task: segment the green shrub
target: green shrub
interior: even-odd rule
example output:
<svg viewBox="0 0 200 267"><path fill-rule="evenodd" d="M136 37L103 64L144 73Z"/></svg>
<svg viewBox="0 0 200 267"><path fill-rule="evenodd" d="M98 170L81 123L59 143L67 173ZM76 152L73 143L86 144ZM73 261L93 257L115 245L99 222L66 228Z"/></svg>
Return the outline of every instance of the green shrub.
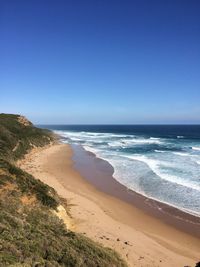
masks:
<svg viewBox="0 0 200 267"><path fill-rule="evenodd" d="M9 196L9 204L7 198L1 199L0 204L1 211L0 215L0 230L1 234L0 241L0 246L1 250L0 255L0 266L8 266L19 263L26 264L32 264L29 266L35 266L36 262L40 266L90 266L88 267L99 266L105 267L112 266L120 267L127 266L112 249L104 248L85 237L67 230L65 226L61 220L42 205L38 206L25 206L17 199L15 197ZM15 210L13 212L13 205L15 206Z"/></svg>

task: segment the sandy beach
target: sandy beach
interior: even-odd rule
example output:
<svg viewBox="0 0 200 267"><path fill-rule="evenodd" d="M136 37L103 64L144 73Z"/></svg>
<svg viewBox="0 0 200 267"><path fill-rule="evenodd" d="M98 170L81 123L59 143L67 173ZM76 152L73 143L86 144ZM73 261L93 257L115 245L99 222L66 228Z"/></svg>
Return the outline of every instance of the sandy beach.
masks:
<svg viewBox="0 0 200 267"><path fill-rule="evenodd" d="M70 206L71 221L66 224L74 231L79 232L106 246L113 248L127 261L130 266L146 267L163 266L179 267L189 266L194 267L196 262L200 261L200 239L194 236L175 228L155 217L150 215L141 209L116 197L99 190L85 179L81 175L75 168L75 165L72 159L73 153L72 149L69 145L63 144L55 144L44 148L34 149L22 160L18 163L23 169L32 174L37 178L55 188L58 193L61 197L66 198Z"/></svg>

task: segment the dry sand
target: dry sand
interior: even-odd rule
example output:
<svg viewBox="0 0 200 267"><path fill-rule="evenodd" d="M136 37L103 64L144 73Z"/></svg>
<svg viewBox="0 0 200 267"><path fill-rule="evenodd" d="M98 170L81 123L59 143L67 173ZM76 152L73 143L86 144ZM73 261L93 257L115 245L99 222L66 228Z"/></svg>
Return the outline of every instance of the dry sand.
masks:
<svg viewBox="0 0 200 267"><path fill-rule="evenodd" d="M32 174L37 178L55 188L60 196L66 198L71 206L71 211L72 219L65 218L67 225L74 231L82 233L106 246L113 248L120 253L130 266L151 267L157 266L174 267L195 266L195 262L200 261L200 239L194 237L178 230L145 213L141 210L116 198L99 191L85 180L73 167L72 154L72 150L70 146L65 144L56 144L40 149L34 149L22 160L18 163L20 167ZM65 216L60 213L60 217Z"/></svg>

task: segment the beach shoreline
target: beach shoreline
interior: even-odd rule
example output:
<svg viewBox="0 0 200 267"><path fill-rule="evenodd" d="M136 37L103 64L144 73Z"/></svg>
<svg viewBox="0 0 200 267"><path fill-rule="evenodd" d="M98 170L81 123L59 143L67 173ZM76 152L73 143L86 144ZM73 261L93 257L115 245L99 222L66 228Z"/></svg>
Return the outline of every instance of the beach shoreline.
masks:
<svg viewBox="0 0 200 267"><path fill-rule="evenodd" d="M128 188L115 179L113 175L114 173L114 169L111 164L107 161L103 159L99 158L92 152L86 150L79 145L72 145L73 153L73 157L75 169L79 171L82 176L99 190L107 194L111 195L136 207L148 214L157 218L168 224L169 224L178 229L200 238L200 217L190 214L170 205L148 197L134 191Z"/></svg>
<svg viewBox="0 0 200 267"><path fill-rule="evenodd" d="M195 266L195 262L199 261L199 248L200 240L171 226L164 223L134 206L113 196L99 190L85 179L77 169L74 160L74 155L71 147L66 144L55 144L44 148L30 152L19 164L22 168L44 182L55 188L59 195L67 199L71 207L72 223L72 230L85 234L92 239L112 248L119 252L131 266L170 266L174 267L183 266Z"/></svg>

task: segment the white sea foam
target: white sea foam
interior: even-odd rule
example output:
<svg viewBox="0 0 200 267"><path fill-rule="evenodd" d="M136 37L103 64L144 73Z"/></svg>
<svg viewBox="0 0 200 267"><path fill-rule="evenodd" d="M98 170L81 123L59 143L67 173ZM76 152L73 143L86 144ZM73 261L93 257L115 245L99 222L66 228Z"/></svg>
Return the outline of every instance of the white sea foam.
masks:
<svg viewBox="0 0 200 267"><path fill-rule="evenodd" d="M131 137L129 136L134 137L134 135L130 135L118 134L109 134L108 133L109 137L114 137L125 138L129 137L127 138Z"/></svg>
<svg viewBox="0 0 200 267"><path fill-rule="evenodd" d="M166 153L168 151L158 150L154 150L155 152L160 153Z"/></svg>
<svg viewBox="0 0 200 267"><path fill-rule="evenodd" d="M157 139L150 139L138 138L134 138L132 139L121 139L121 141L122 143L130 146L131 145L135 145L140 144L138 145L147 144L162 144L163 142Z"/></svg>
<svg viewBox="0 0 200 267"><path fill-rule="evenodd" d="M199 157L200 156L191 154L184 152L172 152L173 154L183 157L188 157L188 160L190 160L195 163L199 165L200 165L200 162Z"/></svg>
<svg viewBox="0 0 200 267"><path fill-rule="evenodd" d="M125 138L122 139L112 140L107 144L111 147L132 147L140 145L151 144L161 144L162 142L158 140L152 139L154 140L146 139L135 139L137 138L129 139L123 139Z"/></svg>
<svg viewBox="0 0 200 267"><path fill-rule="evenodd" d="M184 136L177 136L178 139L180 139L184 138Z"/></svg>
<svg viewBox="0 0 200 267"><path fill-rule="evenodd" d="M183 157L192 156L188 153L180 152L171 152L174 154L180 156L185 156Z"/></svg>
<svg viewBox="0 0 200 267"><path fill-rule="evenodd" d="M57 130L53 132L55 132L55 133L61 136L71 138L69 137L74 137L81 136L81 134L79 133L73 132L69 132L61 130Z"/></svg>
<svg viewBox="0 0 200 267"><path fill-rule="evenodd" d="M123 145L123 143L119 141L111 141L113 142L109 142L108 145L108 146L113 147L122 147Z"/></svg>
<svg viewBox="0 0 200 267"><path fill-rule="evenodd" d="M73 141L82 141L82 139L77 137L71 137L69 138Z"/></svg>
<svg viewBox="0 0 200 267"><path fill-rule="evenodd" d="M114 147L120 146L125 147L129 147L134 145L151 144L160 144L164 143L159 139L161 138L153 138L153 137L148 139L142 138L137 138L133 135L116 134L110 133L103 133L83 132L74 132L70 131L56 130L55 133L60 135L66 138L70 138L72 140L78 141L78 139L81 141L89 141L89 140L93 141L102 139L105 140L109 140L108 145Z"/></svg>
<svg viewBox="0 0 200 267"><path fill-rule="evenodd" d="M66 131L60 130L59 130L54 131L54 132L64 137L72 138L74 137L78 137L84 140L95 140L106 139L108 140L113 139L130 138L129 135L120 134L108 133L104 133L86 132L83 131L81 132ZM132 135L131 137L133 137L135 137Z"/></svg>
<svg viewBox="0 0 200 267"><path fill-rule="evenodd" d="M135 184L134 184L132 179L132 175L135 171L134 169L134 171L130 169L125 172L124 173L124 169L120 170L119 166L123 166L123 167L127 166L127 162L126 157L116 157L116 154L113 154L113 157L108 157L100 150L94 149L90 147L86 147L84 146L85 149L94 153L99 157L107 161L113 166L114 170L114 178L120 183L124 185L138 193L143 195L153 200L161 201L161 202L169 205L175 208L178 208L183 211L192 214L192 215L200 217L200 213L199 212L194 210L190 210L189 208L185 208L181 206L177 203L173 203L169 201L165 200L162 200L156 197L150 196L146 193L139 187ZM151 161L151 164L154 165L154 169L157 165L156 161Z"/></svg>
<svg viewBox="0 0 200 267"><path fill-rule="evenodd" d="M195 150L200 151L200 147L197 147L193 146L192 149Z"/></svg>
<svg viewBox="0 0 200 267"><path fill-rule="evenodd" d="M99 150L92 147L88 145L84 145L84 147L83 145L84 149L88 151L93 153L94 154L98 156L98 154Z"/></svg>
<svg viewBox="0 0 200 267"><path fill-rule="evenodd" d="M197 190L200 190L200 186L191 182L192 181L187 181L179 177L174 175L168 174L167 173L162 171L161 167L174 167L171 164L163 161L152 159L150 159L145 156L132 156L127 155L126 157L131 159L140 161L148 165L151 170L159 177L162 179L167 181L173 183Z"/></svg>

